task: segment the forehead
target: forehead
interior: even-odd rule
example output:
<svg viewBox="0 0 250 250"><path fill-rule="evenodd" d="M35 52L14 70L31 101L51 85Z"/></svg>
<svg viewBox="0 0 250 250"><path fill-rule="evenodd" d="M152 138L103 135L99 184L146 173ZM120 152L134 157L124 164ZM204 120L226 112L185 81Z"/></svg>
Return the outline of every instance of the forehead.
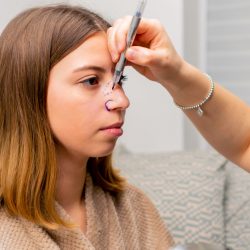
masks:
<svg viewBox="0 0 250 250"><path fill-rule="evenodd" d="M108 48L107 40L107 36L105 32L98 32L88 38L78 47L61 60L55 67L62 66L66 66L67 70L74 71L76 68L81 67L87 65L94 65L105 68L108 64L112 63L112 62Z"/></svg>

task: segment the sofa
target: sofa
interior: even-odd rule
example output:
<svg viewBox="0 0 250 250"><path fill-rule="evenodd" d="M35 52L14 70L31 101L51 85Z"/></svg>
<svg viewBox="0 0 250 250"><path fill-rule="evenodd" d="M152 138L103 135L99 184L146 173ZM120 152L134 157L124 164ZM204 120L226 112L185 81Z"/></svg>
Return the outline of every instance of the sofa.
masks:
<svg viewBox="0 0 250 250"><path fill-rule="evenodd" d="M236 166L214 151L210 150L207 152L198 151L194 152L172 152L148 154L136 154L128 151L124 147L120 146L114 153L113 162L115 166L119 168L128 181L141 189L150 197L173 236L177 244L199 243L203 244L215 244L219 249L236 250L245 250L250 249L250 174Z"/></svg>

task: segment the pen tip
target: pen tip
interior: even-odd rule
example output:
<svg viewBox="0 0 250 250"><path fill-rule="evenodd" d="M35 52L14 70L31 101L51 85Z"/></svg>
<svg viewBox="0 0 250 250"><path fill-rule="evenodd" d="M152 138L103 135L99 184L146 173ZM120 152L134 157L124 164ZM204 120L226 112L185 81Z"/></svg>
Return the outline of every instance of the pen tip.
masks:
<svg viewBox="0 0 250 250"><path fill-rule="evenodd" d="M118 81L118 78L116 74L115 74L112 80L113 84L112 87L112 91L114 89L115 85Z"/></svg>

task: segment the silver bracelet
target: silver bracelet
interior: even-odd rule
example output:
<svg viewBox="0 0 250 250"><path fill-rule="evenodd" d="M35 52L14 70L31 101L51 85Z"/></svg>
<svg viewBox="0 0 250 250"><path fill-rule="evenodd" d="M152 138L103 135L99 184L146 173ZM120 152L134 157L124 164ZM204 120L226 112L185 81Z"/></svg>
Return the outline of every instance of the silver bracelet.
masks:
<svg viewBox="0 0 250 250"><path fill-rule="evenodd" d="M201 108L212 96L214 91L214 83L211 77L207 74L205 74L208 78L211 85L210 90L208 94L204 100L197 104L190 106L184 106L178 105L178 104L174 102L176 106L182 110L196 110L197 113L200 117L203 116L204 112Z"/></svg>

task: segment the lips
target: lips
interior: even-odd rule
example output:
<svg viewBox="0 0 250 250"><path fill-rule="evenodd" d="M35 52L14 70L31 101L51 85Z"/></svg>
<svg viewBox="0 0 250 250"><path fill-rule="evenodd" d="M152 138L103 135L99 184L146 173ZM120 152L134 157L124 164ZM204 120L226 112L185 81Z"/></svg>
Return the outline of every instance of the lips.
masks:
<svg viewBox="0 0 250 250"><path fill-rule="evenodd" d="M123 126L123 122L117 122L119 123L115 123L109 126L102 128L101 130L111 129L116 128L121 128Z"/></svg>
<svg viewBox="0 0 250 250"><path fill-rule="evenodd" d="M122 127L123 123L122 123L118 122L120 123L115 123L106 127L102 128L101 131L103 131L107 134L111 136L119 137L120 136L123 134L123 131L121 127Z"/></svg>

